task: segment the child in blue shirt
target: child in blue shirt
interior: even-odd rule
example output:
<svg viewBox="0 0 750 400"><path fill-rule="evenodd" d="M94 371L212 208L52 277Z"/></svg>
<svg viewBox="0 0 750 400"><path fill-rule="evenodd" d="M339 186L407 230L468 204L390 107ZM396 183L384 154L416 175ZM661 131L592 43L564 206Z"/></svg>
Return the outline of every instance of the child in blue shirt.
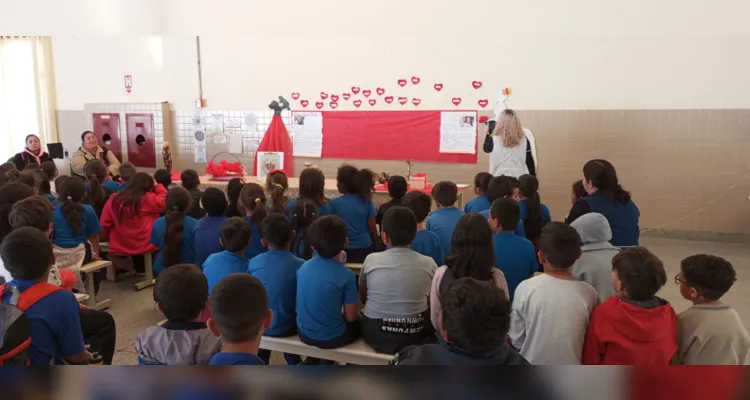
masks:
<svg viewBox="0 0 750 400"><path fill-rule="evenodd" d="M427 219L426 227L430 231L434 232L439 237L444 254L449 254L451 249L451 241L457 222L464 213L455 206L458 196L458 189L455 183L447 181L441 181L434 186L431 193L437 205L438 209L431 213Z"/></svg>
<svg viewBox="0 0 750 400"><path fill-rule="evenodd" d="M85 187L86 193L82 201L83 204L87 204L93 207L98 218L100 218L105 204L114 192L106 186L106 182L111 182L109 179L109 171L105 165L98 160L90 160L85 164L84 169L86 176L86 182Z"/></svg>
<svg viewBox="0 0 750 400"><path fill-rule="evenodd" d="M220 240L221 229L224 222L228 219L224 215L227 205L227 201L226 197L222 191L216 188L208 188L201 197L202 208L206 212L206 216L197 221L195 227L193 234L193 241L195 249L195 263L198 267L202 268L205 261L210 255L220 252L223 250Z"/></svg>
<svg viewBox="0 0 750 400"><path fill-rule="evenodd" d="M492 203L489 223L493 233L493 245L495 256L495 266L503 272L507 281L511 301L512 300L517 286L524 280L530 277L537 271L539 266L533 244L528 240L517 235L513 231L520 218L520 208L517 202L510 198L499 198Z"/></svg>
<svg viewBox="0 0 750 400"><path fill-rule="evenodd" d="M203 268L203 272L208 281L209 291L222 279L228 275L235 273L247 273L248 264L248 260L244 255L248 246L252 239L252 232L249 224L244 219L237 217L228 219L223 225L220 236L221 244L226 250L211 255L205 262Z"/></svg>
<svg viewBox="0 0 750 400"><path fill-rule="evenodd" d="M492 203L497 199L502 198L513 198L515 190L514 188L518 185L515 178L506 176L500 176L492 179L488 187L487 196L489 201ZM524 223L523 219L519 219L518 223L515 228L514 233L522 238L526 238ZM490 210L489 208L480 212L483 217L489 220L490 216Z"/></svg>
<svg viewBox="0 0 750 400"><path fill-rule="evenodd" d="M54 245L64 249L72 249L81 246L85 246L84 264L99 259L99 235L101 228L94 207L80 203L85 195L85 189L84 182L79 179L67 179L59 189L60 197L56 203L53 218L53 234L52 241ZM70 267L61 265L60 267Z"/></svg>
<svg viewBox="0 0 750 400"><path fill-rule="evenodd" d="M43 297L27 308L25 312L30 332L29 361L31 366L40 366L53 364L62 360L76 364L86 364L91 357L90 353L86 351L79 317L79 306L73 293L47 283L49 270L55 262L51 244L46 234L34 227L22 227L15 230L5 237L0 248L0 256L5 267L13 279L2 287L2 304L17 304L25 299L24 292L31 289L45 293Z"/></svg>
<svg viewBox="0 0 750 400"><path fill-rule="evenodd" d="M262 245L259 229L260 224L268 213L266 207L266 198L264 190L261 186L255 183L248 183L243 186L239 196L238 205L239 212L243 215L246 222L250 225L252 234L252 241L245 250L244 254L247 259L251 259L257 255L266 251L266 248Z"/></svg>
<svg viewBox="0 0 750 400"><path fill-rule="evenodd" d="M440 239L436 233L426 229L425 224L425 220L429 214L433 200L425 193L418 191L412 191L405 195L403 201L403 206L410 208L415 215L417 222L417 230L416 235L412 242L410 247L413 251L431 258L434 260L437 266L443 266L445 256Z"/></svg>
<svg viewBox="0 0 750 400"><path fill-rule="evenodd" d="M479 212L489 209L491 204L487 197L487 193L490 182L493 178L492 174L485 172L479 172L474 179L474 190L476 197L467 203L464 208L464 213Z"/></svg>
<svg viewBox="0 0 750 400"><path fill-rule="evenodd" d="M321 216L328 215L332 213L330 200L325 197L325 176L319 169L310 167L303 170L300 175L299 180L299 197L290 200L286 203L286 208L285 213L291 220L293 209L298 201L305 201L310 202L315 205L316 215Z"/></svg>
<svg viewBox="0 0 750 400"><path fill-rule="evenodd" d="M520 188L520 199L519 203L521 214L521 221L523 221L526 238L530 240L538 248L537 244L541 231L542 227L551 222L551 216L548 207L540 202L540 197L538 191L539 183L536 177L528 175L523 175L519 178Z"/></svg>
<svg viewBox="0 0 750 400"><path fill-rule="evenodd" d="M194 242L194 232L197 220L184 214L189 210L191 202L190 194L183 187L174 187L168 191L165 201L166 212L165 216L161 217L154 222L151 234L151 244L159 248L153 264L154 273L158 276L165 268L179 264L193 264L195 259Z"/></svg>
<svg viewBox="0 0 750 400"><path fill-rule="evenodd" d="M310 228L309 235L312 245L318 256L304 263L297 272L297 325L300 340L309 345L325 349L332 349L348 345L359 337L360 331L357 315L359 299L355 274L336 259L347 243L347 226L339 216L326 216L317 219Z"/></svg>
<svg viewBox="0 0 750 400"><path fill-rule="evenodd" d="M376 213L372 198L374 187L374 173L368 169L360 170L353 166L344 164L340 167L337 175L338 189L343 195L331 201L332 213L340 217L344 222L347 228L348 243L345 248L348 263L363 263L366 256L375 250L374 246L377 237L376 224Z"/></svg>
<svg viewBox="0 0 750 400"><path fill-rule="evenodd" d="M221 280L212 290L209 301L211 313L211 317L207 322L208 327L214 335L221 338L221 352L216 354L210 361L209 365L264 365L263 360L257 355L264 330L270 327L273 317L273 313L268 307L268 299L266 290L258 279L248 274L233 274Z"/></svg>
<svg viewBox="0 0 750 400"><path fill-rule="evenodd" d="M296 274L300 267L306 261L293 255L290 251L291 243L294 236L294 232L288 219L284 214L272 213L265 218L260 227L263 242L270 250L250 260L247 272L260 280L267 291L269 307L274 316L271 326L265 330L264 335L274 337L286 337L296 334L296 315L295 311L297 279ZM301 360L299 356L291 354L284 354L288 365L297 365ZM257 354L267 365L270 358L270 351L262 350Z"/></svg>
<svg viewBox="0 0 750 400"><path fill-rule="evenodd" d="M290 250L295 256L307 261L313 257L313 252L312 247L308 238L308 229L320 215L316 213L318 209L314 203L306 200L301 200L296 203L291 212L290 218L291 226L295 233Z"/></svg>

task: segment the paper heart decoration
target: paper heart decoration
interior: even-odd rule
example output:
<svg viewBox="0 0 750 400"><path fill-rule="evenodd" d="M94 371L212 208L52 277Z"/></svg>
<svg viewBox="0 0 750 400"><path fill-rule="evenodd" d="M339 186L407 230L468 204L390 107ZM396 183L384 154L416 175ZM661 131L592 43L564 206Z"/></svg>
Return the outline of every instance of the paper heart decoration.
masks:
<svg viewBox="0 0 750 400"><path fill-rule="evenodd" d="M478 89L482 87L482 82L480 81L474 81L473 80L472 85L474 88L474 89Z"/></svg>
<svg viewBox="0 0 750 400"><path fill-rule="evenodd" d="M296 93L291 93L291 95L292 99L296 100L299 99L300 95L301 94L294 92Z"/></svg>
<svg viewBox="0 0 750 400"><path fill-rule="evenodd" d="M392 103L394 99L393 96L386 96L384 99L384 100L387 104L391 104Z"/></svg>
<svg viewBox="0 0 750 400"><path fill-rule="evenodd" d="M421 79L419 77L413 76L411 79L412 84L416 85L420 83Z"/></svg>
<svg viewBox="0 0 750 400"><path fill-rule="evenodd" d="M302 106L303 107L307 107L309 103L309 101L307 100L301 100L300 103Z"/></svg>
<svg viewBox="0 0 750 400"><path fill-rule="evenodd" d="M434 89L439 92L440 91L442 90L444 85L441 83L438 83L434 84Z"/></svg>
<svg viewBox="0 0 750 400"><path fill-rule="evenodd" d="M362 92L363 96L368 97L371 95L371 91L369 90L363 90Z"/></svg>
<svg viewBox="0 0 750 400"><path fill-rule="evenodd" d="M324 100L328 98L329 97L327 93L323 92L321 92L320 95L321 99Z"/></svg>
<svg viewBox="0 0 750 400"><path fill-rule="evenodd" d="M461 103L462 99L458 97L454 97L452 100L452 103L457 106Z"/></svg>
<svg viewBox="0 0 750 400"><path fill-rule="evenodd" d="M421 105L421 100L418 98L414 98L413 97L412 102L414 106L419 106L420 103Z"/></svg>
<svg viewBox="0 0 750 400"><path fill-rule="evenodd" d="M377 94L382 96L385 92L385 89L383 88L377 88L376 90Z"/></svg>
<svg viewBox="0 0 750 400"><path fill-rule="evenodd" d="M344 93L340 96L342 96L344 100L349 100L351 96L351 94L349 93Z"/></svg>
<svg viewBox="0 0 750 400"><path fill-rule="evenodd" d="M399 86L403 87L407 84L407 80L405 79L399 79L397 82Z"/></svg>
<svg viewBox="0 0 750 400"><path fill-rule="evenodd" d="M360 100L356 100L352 102L355 107L360 107L362 103L362 101Z"/></svg>
<svg viewBox="0 0 750 400"><path fill-rule="evenodd" d="M339 96L338 95L332 94L330 97L332 102L338 102L339 98Z"/></svg>
<svg viewBox="0 0 750 400"><path fill-rule="evenodd" d="M478 105L484 108L488 105L488 100L486 99L482 99L478 101Z"/></svg>
<svg viewBox="0 0 750 400"><path fill-rule="evenodd" d="M376 103L376 99L371 99L368 101L371 106L374 106Z"/></svg>
<svg viewBox="0 0 750 400"><path fill-rule="evenodd" d="M331 101L329 105L332 109L336 109L338 107L338 103L334 101Z"/></svg>
<svg viewBox="0 0 750 400"><path fill-rule="evenodd" d="M351 90L352 93L356 95L357 94L360 92L360 88L358 87L352 87Z"/></svg>
<svg viewBox="0 0 750 400"><path fill-rule="evenodd" d="M406 104L408 100L407 97L399 97L398 100L398 102L402 105Z"/></svg>
<svg viewBox="0 0 750 400"><path fill-rule="evenodd" d="M322 109L324 107L324 103L322 102L316 102L315 105L318 109Z"/></svg>

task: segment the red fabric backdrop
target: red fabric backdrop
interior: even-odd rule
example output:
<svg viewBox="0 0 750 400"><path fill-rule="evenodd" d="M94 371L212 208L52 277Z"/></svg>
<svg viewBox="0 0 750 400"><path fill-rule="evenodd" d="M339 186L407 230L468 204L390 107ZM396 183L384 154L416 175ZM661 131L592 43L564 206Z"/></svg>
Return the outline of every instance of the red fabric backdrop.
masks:
<svg viewBox="0 0 750 400"><path fill-rule="evenodd" d="M284 152L284 164L283 171L289 176L294 176L292 142L282 119L279 115L274 115L270 124L257 150L261 152ZM257 165L257 152L252 165L253 175L258 176Z"/></svg>
<svg viewBox="0 0 750 400"><path fill-rule="evenodd" d="M336 111L332 112L323 112L323 139L322 158L359 159L402 160L454 163L477 164L477 154L444 154L439 152L441 111Z"/></svg>

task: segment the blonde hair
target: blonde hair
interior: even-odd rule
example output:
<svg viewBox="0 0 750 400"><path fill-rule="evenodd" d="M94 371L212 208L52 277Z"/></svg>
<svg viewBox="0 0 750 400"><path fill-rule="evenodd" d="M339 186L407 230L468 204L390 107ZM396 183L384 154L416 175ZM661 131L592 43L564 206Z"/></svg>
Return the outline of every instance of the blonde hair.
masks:
<svg viewBox="0 0 750 400"><path fill-rule="evenodd" d="M510 148L518 146L525 138L525 134L520 120L515 112L510 109L506 109L502 112L501 116L493 133L494 136L502 137L503 145Z"/></svg>

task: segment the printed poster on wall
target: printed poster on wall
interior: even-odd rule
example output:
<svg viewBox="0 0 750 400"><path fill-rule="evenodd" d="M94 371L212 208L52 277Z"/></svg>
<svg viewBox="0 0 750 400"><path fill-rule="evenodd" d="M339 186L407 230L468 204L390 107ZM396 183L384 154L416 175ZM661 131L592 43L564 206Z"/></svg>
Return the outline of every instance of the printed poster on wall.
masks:
<svg viewBox="0 0 750 400"><path fill-rule="evenodd" d="M257 152L257 165L256 163L257 176L262 179L265 179L268 173L269 172L278 169L282 169L284 166L284 152Z"/></svg>
<svg viewBox="0 0 750 400"><path fill-rule="evenodd" d="M322 113L318 112L295 112L293 115L292 127L293 155L303 157L321 157L322 150L323 124L323 120Z"/></svg>
<svg viewBox="0 0 750 400"><path fill-rule="evenodd" d="M440 140L439 153L445 153L475 154L476 150L477 128L477 112L441 112L440 135Z"/></svg>
<svg viewBox="0 0 750 400"><path fill-rule="evenodd" d="M204 131L200 130L196 130L194 133L194 163L207 163L206 139L206 135Z"/></svg>

